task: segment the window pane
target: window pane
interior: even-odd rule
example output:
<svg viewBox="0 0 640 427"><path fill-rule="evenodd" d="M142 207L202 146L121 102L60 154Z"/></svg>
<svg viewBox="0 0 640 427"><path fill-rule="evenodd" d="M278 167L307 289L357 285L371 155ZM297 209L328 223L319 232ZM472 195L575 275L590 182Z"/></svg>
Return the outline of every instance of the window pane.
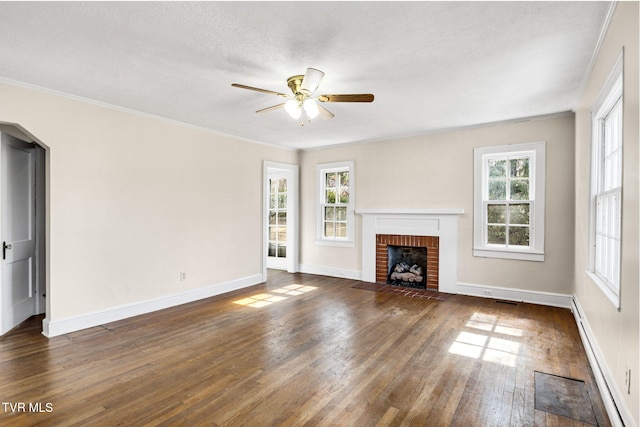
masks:
<svg viewBox="0 0 640 427"><path fill-rule="evenodd" d="M334 230L334 223L332 222L325 222L324 225L324 233L325 237L335 237Z"/></svg>
<svg viewBox="0 0 640 427"><path fill-rule="evenodd" d="M603 191L606 191L621 186L622 168L622 102L619 101L611 110L608 116L603 120L604 132L604 138L602 142L602 153L603 157L602 169L600 178Z"/></svg>
<svg viewBox="0 0 640 427"><path fill-rule="evenodd" d="M284 212L278 212L278 224L282 225L286 225L287 223L287 213L286 211Z"/></svg>
<svg viewBox="0 0 640 427"><path fill-rule="evenodd" d="M597 235L596 237L595 270L596 272L601 273L604 271L604 267L603 260L606 255L605 245L606 239L601 235Z"/></svg>
<svg viewBox="0 0 640 427"><path fill-rule="evenodd" d="M598 196L596 204L596 233L604 233L607 228L608 210L608 199L602 196Z"/></svg>
<svg viewBox="0 0 640 427"><path fill-rule="evenodd" d="M271 225L275 225L276 223L276 212L274 211L270 211L269 214L269 224Z"/></svg>
<svg viewBox="0 0 640 427"><path fill-rule="evenodd" d="M612 165L613 159L610 155L609 157L605 157L603 166L602 175L602 190L605 191L612 189L613 187L612 185L615 178L615 174Z"/></svg>
<svg viewBox="0 0 640 427"><path fill-rule="evenodd" d="M275 257L276 255L276 247L275 243L269 243L268 248L268 256L271 257Z"/></svg>
<svg viewBox="0 0 640 427"><path fill-rule="evenodd" d="M509 207L509 224L530 224L530 204L511 204Z"/></svg>
<svg viewBox="0 0 640 427"><path fill-rule="evenodd" d="M337 207L335 213L336 211L336 217L335 219L339 221L346 221L347 209L346 207Z"/></svg>
<svg viewBox="0 0 640 427"><path fill-rule="evenodd" d="M278 227L277 240L280 242L286 242L287 235L286 230L287 230L286 227Z"/></svg>
<svg viewBox="0 0 640 427"><path fill-rule="evenodd" d="M616 239L620 239L620 230L621 226L620 215L621 210L620 201L620 193L616 192L610 195L611 201L610 222L609 235Z"/></svg>
<svg viewBox="0 0 640 427"><path fill-rule="evenodd" d="M604 127L603 131L605 137L603 142L604 154L605 157L610 155L614 151L616 147L615 134L615 129L616 115L612 112L608 117L604 119L603 123Z"/></svg>
<svg viewBox="0 0 640 427"><path fill-rule="evenodd" d="M488 226L487 230L488 232L487 234L488 244L497 244L506 245L506 226Z"/></svg>
<svg viewBox="0 0 640 427"><path fill-rule="evenodd" d="M277 192L278 184L277 180L269 179L270 194L271 193L275 193Z"/></svg>
<svg viewBox="0 0 640 427"><path fill-rule="evenodd" d="M285 194L279 194L278 197L278 208L285 208L286 210L287 204L287 195Z"/></svg>
<svg viewBox="0 0 640 427"><path fill-rule="evenodd" d="M487 222L495 224L506 224L506 205L487 205Z"/></svg>
<svg viewBox="0 0 640 427"><path fill-rule="evenodd" d="M506 181L498 180L500 181L489 181L489 200L506 200Z"/></svg>
<svg viewBox="0 0 640 427"><path fill-rule="evenodd" d="M605 137L604 145L605 151L605 155L608 155L617 150L617 149L622 143L622 127L620 126L622 121L622 104L619 100L611 110L608 116L604 119Z"/></svg>
<svg viewBox="0 0 640 427"><path fill-rule="evenodd" d="M278 245L277 249L278 249L277 255L279 256L277 257L286 257L286 245Z"/></svg>
<svg viewBox="0 0 640 427"><path fill-rule="evenodd" d="M521 227L513 226L509 228L509 246L529 246L529 227Z"/></svg>
<svg viewBox="0 0 640 427"><path fill-rule="evenodd" d="M324 208L325 215L324 218L326 220L335 220L335 210L336 208L332 206L328 206Z"/></svg>
<svg viewBox="0 0 640 427"><path fill-rule="evenodd" d="M622 151L619 147L618 149L605 158L602 172L603 186L603 190L606 191L621 186Z"/></svg>
<svg viewBox="0 0 640 427"><path fill-rule="evenodd" d="M340 186L349 186L349 173L348 171L344 171L339 173L339 180Z"/></svg>
<svg viewBox="0 0 640 427"><path fill-rule="evenodd" d="M495 178L506 177L506 160L488 160L489 170L489 178Z"/></svg>
<svg viewBox="0 0 640 427"><path fill-rule="evenodd" d="M283 193L287 191L287 180L283 178L278 181L278 191Z"/></svg>
<svg viewBox="0 0 640 427"><path fill-rule="evenodd" d="M275 241L276 239L276 232L277 228L274 226L270 226L269 229L269 240L271 241Z"/></svg>
<svg viewBox="0 0 640 427"><path fill-rule="evenodd" d="M276 208L277 196L275 195L270 195L270 209L274 209Z"/></svg>
<svg viewBox="0 0 640 427"><path fill-rule="evenodd" d="M520 158L516 159L510 159L510 177L515 178L529 177L529 158Z"/></svg>
<svg viewBox="0 0 640 427"><path fill-rule="evenodd" d="M326 174L325 186L328 187L336 187L336 174L335 172L331 172Z"/></svg>
<svg viewBox="0 0 640 427"><path fill-rule="evenodd" d="M336 237L346 238L347 234L347 230L346 223L336 223Z"/></svg>
<svg viewBox="0 0 640 427"><path fill-rule="evenodd" d="M325 192L325 202L331 204L337 203L336 202L336 193L335 189L327 189Z"/></svg>
<svg viewBox="0 0 640 427"><path fill-rule="evenodd" d="M340 193L340 198L339 203L348 204L349 202L349 191L348 187L342 187Z"/></svg>
<svg viewBox="0 0 640 427"><path fill-rule="evenodd" d="M510 200L529 200L529 180L520 179L510 180Z"/></svg>

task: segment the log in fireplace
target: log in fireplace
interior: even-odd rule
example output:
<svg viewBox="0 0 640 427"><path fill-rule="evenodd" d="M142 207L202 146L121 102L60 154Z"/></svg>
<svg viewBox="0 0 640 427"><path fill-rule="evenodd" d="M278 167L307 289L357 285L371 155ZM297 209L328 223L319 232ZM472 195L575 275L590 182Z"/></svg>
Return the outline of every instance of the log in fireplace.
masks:
<svg viewBox="0 0 640 427"><path fill-rule="evenodd" d="M387 283L392 285L418 289L426 289L427 259L427 247L412 247L391 245L387 245L388 265L389 272L387 278Z"/></svg>

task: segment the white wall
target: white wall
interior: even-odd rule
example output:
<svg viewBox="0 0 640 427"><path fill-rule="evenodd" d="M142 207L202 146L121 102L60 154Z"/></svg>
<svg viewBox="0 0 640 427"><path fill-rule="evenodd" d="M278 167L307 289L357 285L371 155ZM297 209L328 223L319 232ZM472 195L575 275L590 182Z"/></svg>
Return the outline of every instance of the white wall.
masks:
<svg viewBox="0 0 640 427"><path fill-rule="evenodd" d="M0 120L19 124L49 146L49 256L48 321L53 323L156 299L230 283L252 284L262 277L262 172L264 160L296 164L298 153L234 139L184 125L7 84L0 84ZM187 272L187 281L179 281L179 272Z"/></svg>
<svg viewBox="0 0 640 427"><path fill-rule="evenodd" d="M301 152L302 228L301 232L302 268L311 271L346 271L348 275L357 275L361 269L360 218L356 215L356 245L352 248L339 248L315 245L316 189L315 165L319 163L354 160L356 180L356 209L377 208L464 208L465 214L460 217L458 281L473 284L571 295L573 279L573 259L574 121L572 113L559 117L504 124L398 140ZM472 256L473 234L473 147L488 146L546 140L547 173L545 262L537 262L491 259Z"/></svg>
<svg viewBox="0 0 640 427"><path fill-rule="evenodd" d="M576 163L575 274L576 280L575 295L593 335L594 344L604 357L604 371L610 375L611 386L624 405L621 409L632 416L636 426L640 424L640 365L639 326L640 322L639 307L640 303L639 286L638 216L639 204L638 170L640 166L638 144L639 139L638 100L639 85L638 2L619 2L585 89L576 114ZM623 47L624 51L623 134L623 205L622 226L623 234L622 247L623 257L621 283L621 309L619 313L586 274L589 254L589 219L591 118L590 111L596 100ZM625 369L632 369L631 394L626 393L625 378Z"/></svg>

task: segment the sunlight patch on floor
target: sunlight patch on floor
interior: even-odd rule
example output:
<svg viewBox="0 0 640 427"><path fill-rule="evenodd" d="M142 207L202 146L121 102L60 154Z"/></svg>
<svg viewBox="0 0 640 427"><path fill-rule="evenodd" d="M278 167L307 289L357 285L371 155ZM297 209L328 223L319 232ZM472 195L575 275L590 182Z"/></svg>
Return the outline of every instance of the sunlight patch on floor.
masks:
<svg viewBox="0 0 640 427"><path fill-rule="evenodd" d="M301 295L307 292L317 289L317 287L300 285L296 284L292 284L284 287L273 290L271 292L296 296L297 295Z"/></svg>
<svg viewBox="0 0 640 427"><path fill-rule="evenodd" d="M269 293L263 293L233 301L234 304L256 308L260 308L288 299L288 297L282 295L296 296L303 295L303 294L317 289L317 287L294 284L268 291L279 295L273 295Z"/></svg>
<svg viewBox="0 0 640 427"><path fill-rule="evenodd" d="M498 363L508 366L515 367L520 348L520 343L514 341L515 337L523 337L523 332L521 329L499 324L496 316L479 313L474 313L465 326L475 331L473 332L462 331L451 346L449 350L450 353L491 362ZM501 335L501 337L493 336L495 335ZM508 336L508 339L503 336Z"/></svg>

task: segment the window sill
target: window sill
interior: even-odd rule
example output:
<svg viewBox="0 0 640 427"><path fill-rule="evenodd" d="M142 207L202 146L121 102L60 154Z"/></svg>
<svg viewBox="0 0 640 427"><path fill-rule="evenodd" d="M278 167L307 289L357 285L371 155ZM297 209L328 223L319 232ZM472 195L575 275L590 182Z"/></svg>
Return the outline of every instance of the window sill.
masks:
<svg viewBox="0 0 640 427"><path fill-rule="evenodd" d="M513 251L490 249L482 248L484 249L474 249L473 256L480 257L490 258L494 258L529 261L542 262L544 261L544 252L531 252Z"/></svg>
<svg viewBox="0 0 640 427"><path fill-rule="evenodd" d="M621 308L620 305L620 300L619 296L614 293L597 275L590 271L586 271L587 276L591 279L594 283L604 294L607 298L614 306L619 312Z"/></svg>
<svg viewBox="0 0 640 427"><path fill-rule="evenodd" d="M352 240L326 240L316 239L316 241L315 242L317 246L322 246L343 247L355 247L355 242Z"/></svg>

